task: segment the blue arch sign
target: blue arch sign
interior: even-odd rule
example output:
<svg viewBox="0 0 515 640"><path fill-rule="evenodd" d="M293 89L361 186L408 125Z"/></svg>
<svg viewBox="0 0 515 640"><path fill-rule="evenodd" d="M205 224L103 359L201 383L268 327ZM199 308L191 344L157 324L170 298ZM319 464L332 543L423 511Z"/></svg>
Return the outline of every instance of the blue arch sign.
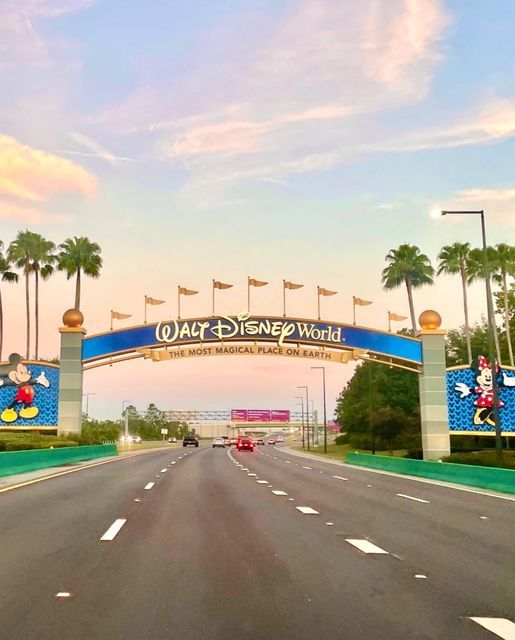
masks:
<svg viewBox="0 0 515 640"><path fill-rule="evenodd" d="M361 349L373 354L404 361L412 365L422 365L422 348L419 340L386 332L345 324L304 319L258 316L254 317L245 312L234 316L220 316L181 320L177 319L112 331L84 338L82 345L82 360L86 363L126 354L145 348L226 342L272 342L281 346L295 344L341 350Z"/></svg>

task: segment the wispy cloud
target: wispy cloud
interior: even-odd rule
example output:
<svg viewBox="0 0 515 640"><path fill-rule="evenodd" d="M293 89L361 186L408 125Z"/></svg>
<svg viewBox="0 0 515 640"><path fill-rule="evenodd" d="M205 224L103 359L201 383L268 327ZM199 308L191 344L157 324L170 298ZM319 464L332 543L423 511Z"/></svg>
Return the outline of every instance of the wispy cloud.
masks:
<svg viewBox="0 0 515 640"><path fill-rule="evenodd" d="M58 150L57 153L68 155L73 155L83 157L95 157L106 161L111 165L116 166L121 162L137 162L137 159L116 155L108 150L99 143L91 138L79 132L72 132L70 136L75 142L87 149L89 149L89 153L82 152L74 150Z"/></svg>
<svg viewBox="0 0 515 640"><path fill-rule="evenodd" d="M515 228L515 187L509 187L487 188L475 188L458 191L445 202L445 208L450 210L454 209L461 210L476 210L483 209L486 213L488 222L502 225L509 228Z"/></svg>
<svg viewBox="0 0 515 640"><path fill-rule="evenodd" d="M84 169L68 160L21 143L12 137L0 134L0 216L5 219L20 218L29 222L42 218L46 215L35 205L49 202L53 198L64 193L80 193L89 199L95 195L97 184L96 178Z"/></svg>

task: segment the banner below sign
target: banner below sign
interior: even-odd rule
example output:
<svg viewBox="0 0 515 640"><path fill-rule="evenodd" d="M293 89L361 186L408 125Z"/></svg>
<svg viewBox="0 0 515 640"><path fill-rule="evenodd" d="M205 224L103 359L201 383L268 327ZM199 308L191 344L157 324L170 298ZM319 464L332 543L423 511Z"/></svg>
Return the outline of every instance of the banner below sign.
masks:
<svg viewBox="0 0 515 640"><path fill-rule="evenodd" d="M252 422L269 423L282 422L286 423L290 421L290 410L274 410L252 409L231 409L231 421L236 422Z"/></svg>

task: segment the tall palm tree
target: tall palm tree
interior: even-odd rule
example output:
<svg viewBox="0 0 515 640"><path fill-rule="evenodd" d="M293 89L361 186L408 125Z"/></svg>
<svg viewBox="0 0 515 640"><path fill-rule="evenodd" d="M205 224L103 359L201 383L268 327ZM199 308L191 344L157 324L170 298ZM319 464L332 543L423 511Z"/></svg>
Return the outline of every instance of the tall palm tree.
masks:
<svg viewBox="0 0 515 640"><path fill-rule="evenodd" d="M480 248L475 248L470 251L469 256L469 275L468 284L472 283L476 281L485 279L485 272L484 251ZM486 254L486 266L490 279L495 276L499 269L497 254L496 250L492 247L487 247ZM495 313L493 313L493 331L497 360L499 364L502 364L499 338L496 324ZM492 308L494 307L494 301L491 300Z"/></svg>
<svg viewBox="0 0 515 640"><path fill-rule="evenodd" d="M18 275L10 270L11 266L9 261L6 256L3 255L3 248L4 244L0 239L0 273L2 281L9 282L18 282ZM0 362L2 359L3 333L3 305L2 301L1 290L0 291Z"/></svg>
<svg viewBox="0 0 515 640"><path fill-rule="evenodd" d="M508 276L515 276L515 247L504 243L500 243L495 246L497 265L499 272L496 279L502 287L504 306L504 316L506 336L510 361L510 365L514 367L514 360L513 349L511 341L509 304L508 297L509 293L508 282Z"/></svg>
<svg viewBox="0 0 515 640"><path fill-rule="evenodd" d="M467 284L469 275L468 270L469 264L470 244L456 242L451 245L447 245L442 248L438 256L439 263L437 273L437 275L446 274L455 274L459 273L461 277L465 324L465 331L467 350L468 362L472 362L472 355L470 329L468 311Z"/></svg>
<svg viewBox="0 0 515 640"><path fill-rule="evenodd" d="M19 231L15 239L10 245L8 249L7 256L8 261L13 263L23 271L25 283L26 319L26 359L30 359L30 308L29 285L29 277L32 270L33 253L34 245L34 238L35 234L27 230L23 231Z"/></svg>
<svg viewBox="0 0 515 640"><path fill-rule="evenodd" d="M39 275L44 280L48 279L54 271L54 264L57 259L54 253L56 247L55 243L46 239L42 236L38 234L33 234L32 259L32 266L31 270L34 274L35 278L35 358L37 361L39 354Z"/></svg>
<svg viewBox="0 0 515 640"><path fill-rule="evenodd" d="M419 248L415 246L407 244L403 244L396 249L391 249L385 259L389 263L382 273L382 282L385 290L390 290L405 285L407 290L413 333L415 334L417 329L416 324L413 300L413 289L423 286L425 284L433 284L433 280L434 270L427 255L421 253Z"/></svg>
<svg viewBox="0 0 515 640"><path fill-rule="evenodd" d="M68 279L75 275L76 277L75 300L75 308L80 309L81 283L81 273L94 278L99 278L102 262L102 258L100 257L101 249L97 243L92 242L86 237L76 237L65 240L59 247L61 250L58 257L58 269L65 271Z"/></svg>

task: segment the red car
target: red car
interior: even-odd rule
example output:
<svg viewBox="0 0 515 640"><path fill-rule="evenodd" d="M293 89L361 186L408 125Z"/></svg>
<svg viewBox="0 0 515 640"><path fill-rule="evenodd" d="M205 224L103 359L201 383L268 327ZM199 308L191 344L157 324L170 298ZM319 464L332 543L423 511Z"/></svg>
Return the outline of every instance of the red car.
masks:
<svg viewBox="0 0 515 640"><path fill-rule="evenodd" d="M238 438L237 446L237 450L240 451L253 451L254 446L252 441L250 437L246 436L242 436Z"/></svg>

